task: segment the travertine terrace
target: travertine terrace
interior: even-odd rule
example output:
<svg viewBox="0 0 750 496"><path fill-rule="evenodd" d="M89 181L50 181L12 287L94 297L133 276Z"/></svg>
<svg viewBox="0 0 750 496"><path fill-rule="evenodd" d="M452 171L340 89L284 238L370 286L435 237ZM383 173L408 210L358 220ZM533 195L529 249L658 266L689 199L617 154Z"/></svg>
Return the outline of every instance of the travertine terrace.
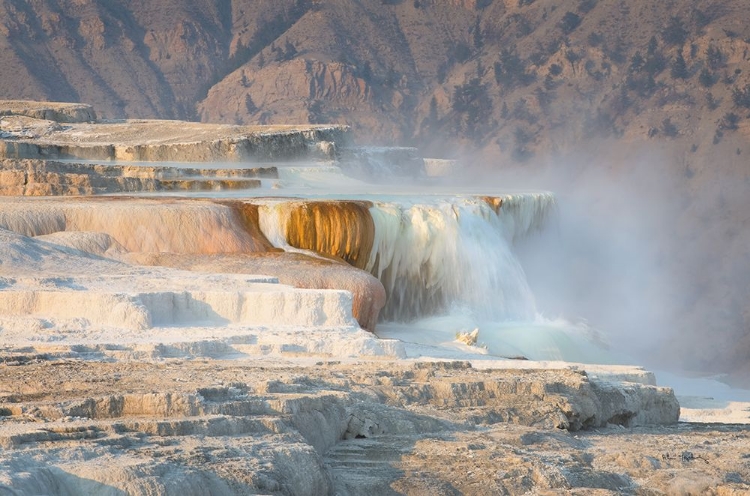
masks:
<svg viewBox="0 0 750 496"><path fill-rule="evenodd" d="M295 158L335 165L341 151L352 145L348 128L326 126L255 128L155 121L93 122L96 113L84 105L1 103L0 232L0 494L132 494L136 495L247 494L681 494L694 493L739 494L750 489L748 431L739 428L677 424L680 408L672 389L657 385L653 374L638 367L504 359L470 342L443 349L376 337L379 315L414 318L440 309L469 290L450 281L455 272L477 269L438 246L437 236L420 245L416 222L431 218L461 236L461 215L504 229L508 239L489 238L497 246L540 228L553 198L545 193L467 197L449 204L398 206L368 199L264 198L284 188L283 164ZM472 279L508 290L513 274L481 281L490 257ZM528 305L508 299L505 310L525 313ZM517 265L508 254L497 262L514 271Z"/></svg>

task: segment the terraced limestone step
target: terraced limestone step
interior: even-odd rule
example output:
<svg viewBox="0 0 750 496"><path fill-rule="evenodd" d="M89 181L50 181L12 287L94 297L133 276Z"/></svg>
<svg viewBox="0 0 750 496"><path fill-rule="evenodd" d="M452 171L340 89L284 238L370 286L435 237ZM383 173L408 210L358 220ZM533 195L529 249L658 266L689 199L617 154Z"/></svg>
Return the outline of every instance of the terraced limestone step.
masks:
<svg viewBox="0 0 750 496"><path fill-rule="evenodd" d="M24 160L6 159L0 161L0 195L15 196L59 196L170 191L211 191L249 189L260 187L262 178L278 178L278 172L275 166L253 167L238 167L232 164L210 167L183 167L167 164L131 164L125 163L115 164L88 162L64 162L52 160Z"/></svg>
<svg viewBox="0 0 750 496"><path fill-rule="evenodd" d="M339 148L349 145L352 140L350 129L346 126L331 125L243 126L160 120L131 120L89 123L73 123L66 126L46 125L47 121L35 122L9 117L0 128L3 133L0 139L0 158L25 159L71 159L162 162L216 162L283 161L304 159L335 160Z"/></svg>

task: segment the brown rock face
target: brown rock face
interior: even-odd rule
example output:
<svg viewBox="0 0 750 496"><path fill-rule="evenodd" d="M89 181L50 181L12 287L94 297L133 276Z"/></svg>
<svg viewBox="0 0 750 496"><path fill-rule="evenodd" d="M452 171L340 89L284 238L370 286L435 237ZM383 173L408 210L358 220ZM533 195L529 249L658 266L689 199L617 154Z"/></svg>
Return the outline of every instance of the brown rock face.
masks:
<svg viewBox="0 0 750 496"><path fill-rule="evenodd" d="M323 202L308 201L290 203L286 228L287 241L293 246L314 251L321 254L337 257L358 268L364 269L368 263L374 240L374 223L368 209L373 205L368 202L346 201L329 201Z"/></svg>
<svg viewBox="0 0 750 496"><path fill-rule="evenodd" d="M26 160L0 159L0 196L82 196L111 193L126 193L172 191L211 191L252 189L260 186L260 177L276 177L276 169L272 167L222 170L191 168L182 168L154 165L126 165L62 162L50 160Z"/></svg>

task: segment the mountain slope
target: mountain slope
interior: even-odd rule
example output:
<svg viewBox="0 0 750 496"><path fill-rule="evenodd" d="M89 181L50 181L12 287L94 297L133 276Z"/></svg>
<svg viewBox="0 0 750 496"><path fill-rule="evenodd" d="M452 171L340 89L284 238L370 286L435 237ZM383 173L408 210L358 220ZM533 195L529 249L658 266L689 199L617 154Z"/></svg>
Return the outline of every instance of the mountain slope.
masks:
<svg viewBox="0 0 750 496"><path fill-rule="evenodd" d="M429 156L462 157L473 178L493 178L500 169L507 184L518 174L518 185L550 188L577 203L579 216L560 228L604 247L596 254L572 239L553 266L533 277L540 295L564 292L565 302L546 302L592 317L593 323L626 334L634 328L663 330L687 362L714 369L747 366L750 349L750 203L750 167L750 3L719 0L664 1L598 0L283 0L268 2L237 0L96 1L0 0L0 97L91 102L101 117L162 117L233 123L335 122L351 124L361 143L416 144ZM654 315L634 317L651 303Z"/></svg>

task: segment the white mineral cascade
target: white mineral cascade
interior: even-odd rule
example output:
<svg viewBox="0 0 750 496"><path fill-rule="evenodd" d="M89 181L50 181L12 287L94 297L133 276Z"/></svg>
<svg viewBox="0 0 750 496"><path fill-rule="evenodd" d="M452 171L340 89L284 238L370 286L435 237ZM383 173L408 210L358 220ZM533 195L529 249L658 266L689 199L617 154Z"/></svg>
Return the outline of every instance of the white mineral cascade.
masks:
<svg viewBox="0 0 750 496"><path fill-rule="evenodd" d="M533 210L543 217L548 210L536 206L536 202L552 202L552 196L542 194L534 196L524 196L521 207L499 215L481 198L458 198L410 203L377 203L370 209L375 225L375 241L367 269L383 283L390 298L383 314L386 320L405 321L452 309L466 308L481 318L500 320L529 320L534 318L536 311L533 295L527 284L524 272L512 251L512 240L519 232L541 222L540 218L515 218L515 213Z"/></svg>
<svg viewBox="0 0 750 496"><path fill-rule="evenodd" d="M554 195L547 192L493 195L503 201L497 211L480 195L459 196L393 195L374 199L370 212L374 222L374 243L366 269L382 282L389 296L378 327L378 335L430 346L455 346L456 333L479 329L476 351L501 356L519 356L539 360L563 360L594 363L615 363L626 359L603 348L596 332L583 323L574 324L562 319L547 319L536 307L534 296L513 248L514 243L542 228L556 207ZM290 251L300 251L286 243L285 234L290 209L284 208L285 200L264 201L259 210L261 229L274 246Z"/></svg>
<svg viewBox="0 0 750 496"><path fill-rule="evenodd" d="M413 199L401 198L375 202L370 211L375 227L375 240L366 269L382 281L390 298L382 315L387 320L402 322L459 309L471 311L477 318L504 321L533 321L536 315L536 307L524 273L512 250L513 240L539 228L554 206L554 198L549 192L502 196L503 204L498 213L483 199L474 197L425 197ZM285 238L288 214L282 202L266 203L259 208L261 229L274 246L288 250L292 249Z"/></svg>

